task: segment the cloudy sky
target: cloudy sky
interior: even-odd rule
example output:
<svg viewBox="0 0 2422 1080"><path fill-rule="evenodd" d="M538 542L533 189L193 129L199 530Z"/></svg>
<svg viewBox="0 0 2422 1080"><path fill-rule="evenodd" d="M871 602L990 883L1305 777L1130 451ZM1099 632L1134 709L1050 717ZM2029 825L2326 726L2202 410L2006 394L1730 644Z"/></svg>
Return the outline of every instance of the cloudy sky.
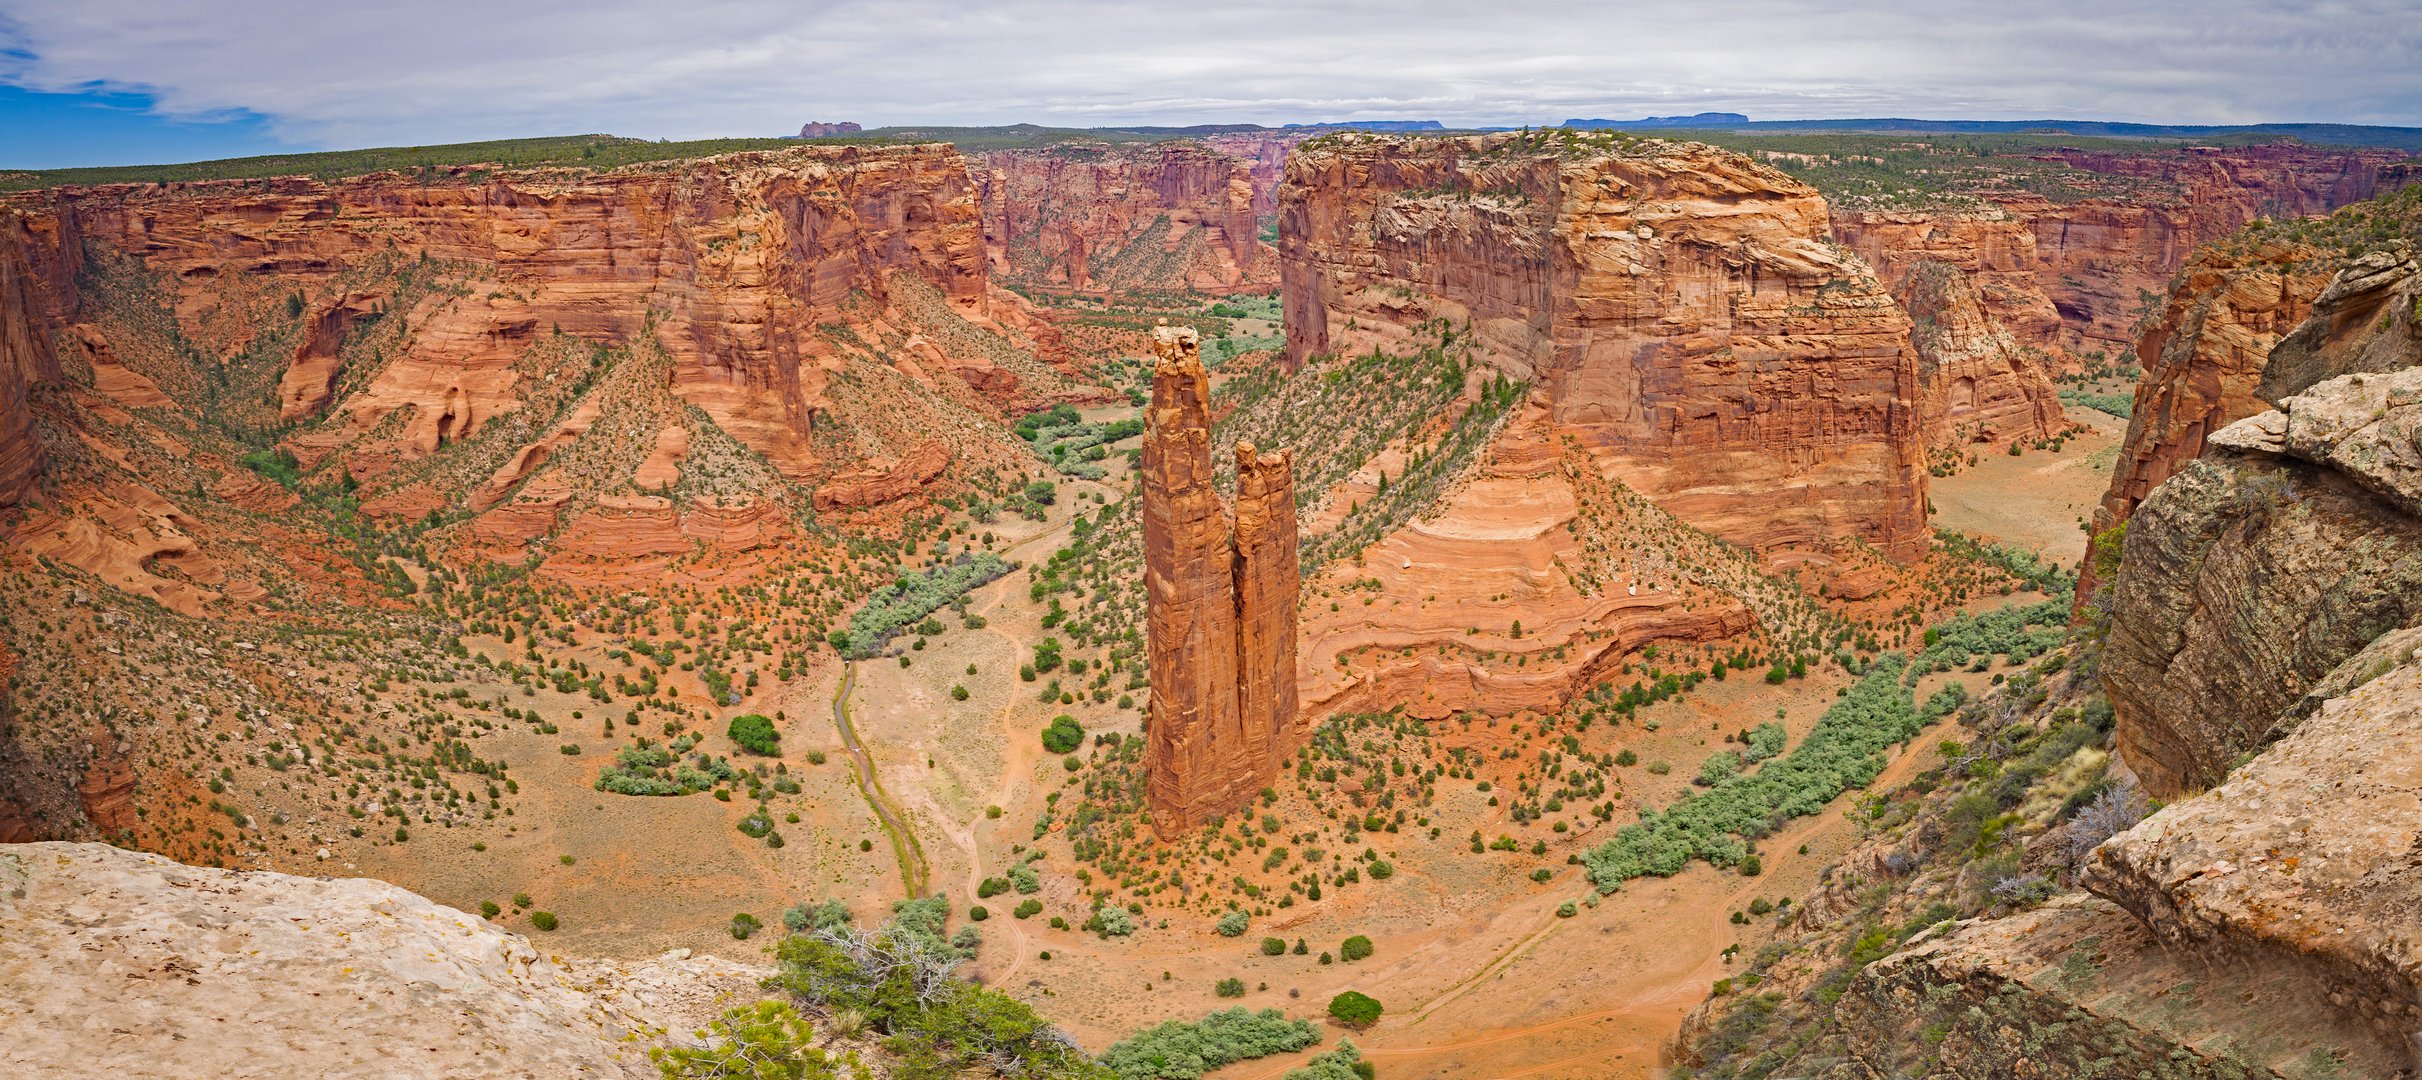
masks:
<svg viewBox="0 0 2422 1080"><path fill-rule="evenodd" d="M1692 0L1547 3L1332 0L1090 3L1067 0L389 0L0 0L0 168L146 162L285 148L407 144L584 132L678 138L789 133L808 118L886 124L1305 122L1342 119L1439 119L1455 125L1511 125L1726 109L1762 118L1863 117L2118 119L2186 123L2305 121L2422 125L2422 24L2415 0L2279 3L2272 0L1929 0Z"/></svg>

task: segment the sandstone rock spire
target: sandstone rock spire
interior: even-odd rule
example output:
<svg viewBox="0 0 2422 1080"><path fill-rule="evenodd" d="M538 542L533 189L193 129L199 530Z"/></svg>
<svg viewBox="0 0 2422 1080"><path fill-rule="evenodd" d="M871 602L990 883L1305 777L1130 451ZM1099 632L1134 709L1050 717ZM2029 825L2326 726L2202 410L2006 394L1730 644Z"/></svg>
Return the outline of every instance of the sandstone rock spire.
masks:
<svg viewBox="0 0 2422 1080"><path fill-rule="evenodd" d="M1262 454L1249 444L1238 445L1238 509L1232 525L1216 491L1210 446L1208 382L1193 329L1162 326L1154 331L1156 362L1143 446L1142 496L1150 676L1146 755L1147 795L1156 832L1172 837L1242 805L1274 779L1278 765L1296 743L1295 604L1299 586L1290 454Z"/></svg>

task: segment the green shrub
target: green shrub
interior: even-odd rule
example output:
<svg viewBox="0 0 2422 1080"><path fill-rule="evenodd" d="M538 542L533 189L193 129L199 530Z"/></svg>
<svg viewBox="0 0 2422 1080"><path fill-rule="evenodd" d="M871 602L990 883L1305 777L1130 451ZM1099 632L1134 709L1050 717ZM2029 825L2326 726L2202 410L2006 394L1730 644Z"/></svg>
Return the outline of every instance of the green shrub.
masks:
<svg viewBox="0 0 2422 1080"><path fill-rule="evenodd" d="M727 734L731 740L750 753L766 756L778 755L779 751L779 737L772 720L760 714L751 713L733 717L727 729Z"/></svg>
<svg viewBox="0 0 2422 1080"><path fill-rule="evenodd" d="M1215 987L1215 995L1224 998L1236 998L1244 996L1246 989L1245 985L1241 979L1231 977L1219 980Z"/></svg>
<svg viewBox="0 0 2422 1080"><path fill-rule="evenodd" d="M1384 1010L1379 1001L1357 991L1349 990L1334 996L1328 1008L1328 1015L1349 1026L1359 1028L1370 1026L1380 1018Z"/></svg>
<svg viewBox="0 0 2422 1080"><path fill-rule="evenodd" d="M847 635L834 632L844 654L857 660L873 656L889 640L975 588L1005 575L1012 567L996 555L985 551L960 554L951 562L930 567L918 574L903 574L890 585L877 590L852 617Z"/></svg>
<svg viewBox="0 0 2422 1080"><path fill-rule="evenodd" d="M501 914L501 907L493 901L483 900L479 906L483 918L494 920Z"/></svg>
<svg viewBox="0 0 2422 1080"><path fill-rule="evenodd" d="M1037 899L1029 898L1020 902L1013 912L1014 917L1021 920L1029 918L1043 910L1043 904Z"/></svg>
<svg viewBox="0 0 2422 1080"><path fill-rule="evenodd" d="M833 1012L848 1011L864 1017L870 1029L887 1037L887 1046L906 1056L894 1077L952 1077L977 1068L1014 1075L1088 1077L1101 1075L1084 1054L1019 1000L949 977L951 958L963 955L959 947L933 941L949 911L945 900L934 897L899 903L892 920L869 934L844 936L838 942L804 934L787 937L776 950L777 973L767 984L791 992L807 1003Z"/></svg>
<svg viewBox="0 0 2422 1080"><path fill-rule="evenodd" d="M1221 916L1217 922L1216 929L1221 936L1232 938L1242 936L1248 928L1249 917L1245 911L1232 909Z"/></svg>
<svg viewBox="0 0 2422 1080"><path fill-rule="evenodd" d="M1879 658L1868 674L1833 704L1797 748L1762 767L1756 774L1732 779L1702 793L1684 795L1663 811L1644 812L1639 823L1623 827L1614 838L1583 855L1592 881L1603 892L1610 892L1624 880L1644 875L1671 876L1694 858L1725 866L1738 865L1749 855L1743 838L1764 835L1783 820L1815 814L1844 790L1868 784L1885 766L1884 750L1914 735L1923 726L1900 680L1906 665L1897 655Z"/></svg>
<svg viewBox="0 0 2422 1080"><path fill-rule="evenodd" d="M824 1051L815 1045L812 1027L785 1002L769 1000L730 1009L697 1034L698 1045L677 1044L649 1049L648 1054L666 1080L711 1080L715 1078L754 1078L758 1080L834 1080L842 1075Z"/></svg>
<svg viewBox="0 0 2422 1080"><path fill-rule="evenodd" d="M558 928L559 920L553 913L544 911L531 912L530 920L533 927L543 932L550 932Z"/></svg>
<svg viewBox="0 0 2422 1080"><path fill-rule="evenodd" d="M1373 944L1367 936L1355 935L1346 939L1340 946L1339 954L1344 961L1351 962L1369 958L1375 950Z"/></svg>
<svg viewBox="0 0 2422 1080"><path fill-rule="evenodd" d="M1109 1047L1098 1060L1118 1080L1193 1080L1211 1071L1236 1062L1297 1051L1319 1043L1320 1033L1312 1021L1287 1019L1278 1009L1266 1009L1255 1012L1238 1007L1210 1014L1194 1024L1171 1020L1141 1031Z"/></svg>
<svg viewBox="0 0 2422 1080"><path fill-rule="evenodd" d="M1136 929L1132 917L1124 908L1105 904L1098 908L1084 926L1091 930L1104 939L1129 936Z"/></svg>
<svg viewBox="0 0 2422 1080"><path fill-rule="evenodd" d="M762 927L762 922L752 914L743 912L734 915L730 921L728 929L732 937L738 940L746 940Z"/></svg>
<svg viewBox="0 0 2422 1080"><path fill-rule="evenodd" d="M1336 1049L1313 1057L1304 1066L1288 1071L1281 1080L1375 1080L1376 1073L1372 1063L1361 1058L1358 1050L1350 1040L1341 1039Z"/></svg>
<svg viewBox="0 0 2422 1080"><path fill-rule="evenodd" d="M1274 937L1265 937L1261 943L1261 953L1266 956L1280 956L1285 954L1288 948L1287 944L1282 938Z"/></svg>
<svg viewBox="0 0 2422 1080"><path fill-rule="evenodd" d="M1085 733L1072 716L1062 715L1055 718L1042 733L1042 741L1045 749L1054 754L1069 754L1080 747Z"/></svg>

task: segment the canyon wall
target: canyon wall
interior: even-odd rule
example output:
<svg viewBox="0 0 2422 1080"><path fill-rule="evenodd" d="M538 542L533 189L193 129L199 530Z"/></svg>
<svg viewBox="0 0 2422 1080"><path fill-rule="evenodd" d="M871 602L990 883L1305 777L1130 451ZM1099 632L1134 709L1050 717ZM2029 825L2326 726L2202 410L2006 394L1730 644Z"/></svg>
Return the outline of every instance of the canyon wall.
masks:
<svg viewBox="0 0 2422 1080"><path fill-rule="evenodd" d="M2305 317L2330 276L2331 262L2315 247L2285 239L2207 245L2180 271L2159 313L2149 322L2135 349L2145 368L2137 386L2128 429L2108 489L2090 522L2097 537L2127 521L2152 490L2202 454L2209 434L2270 407L2255 391L2273 346ZM2081 604L2091 601L2106 568L2088 551L2078 592Z"/></svg>
<svg viewBox="0 0 2422 1080"><path fill-rule="evenodd" d="M1295 704L1296 535L1290 458L1284 453L1264 454L1247 444L1236 447L1240 494L1233 526L1214 485L1208 383L1193 329L1161 327L1154 334L1156 358L1142 453L1141 488L1150 686L1146 731L1146 786L1154 830L1172 838L1245 804L1275 779L1278 768L1300 741Z"/></svg>
<svg viewBox="0 0 2422 1080"><path fill-rule="evenodd" d="M2039 354L2026 350L1991 313L1977 284L1967 272L1946 263L1926 262L1918 264L1902 281L1894 294L1912 320L1912 344L1920 362L1920 425L1931 453L1945 454L1974 443L2001 445L2027 439L2048 437L2065 426L2057 391Z"/></svg>
<svg viewBox="0 0 2422 1080"><path fill-rule="evenodd" d="M1218 291L1265 287L1276 279L1270 247L1260 241L1253 166L1198 142L1177 141L1144 145L1072 144L989 153L977 166L988 252L997 277L1024 286L1080 292L1113 290Z"/></svg>
<svg viewBox="0 0 2422 1080"><path fill-rule="evenodd" d="M2288 337L2311 342L2306 351L2274 350L2273 368L2286 357L2295 375L2266 372L2256 395L2276 385L2288 393L2276 407L2212 433L2205 454L2158 486L2133 512L2110 593L2110 627L2103 665L2104 684L2117 715L2119 751L2153 794L2164 798L2216 785L2240 759L2284 733L2290 706L2328 672L2386 632L2422 621L2422 460L2414 453L2422 429L2422 350L2415 347L2413 306L2422 295L2422 271L2401 251L2356 260L2338 275L2303 325ZM2399 356L2405 366L2384 375L2378 369Z"/></svg>
<svg viewBox="0 0 2422 1080"><path fill-rule="evenodd" d="M1278 189L1284 178L1286 158L1295 147L1316 136L1310 132L1263 131L1212 134L1203 138L1203 143L1213 149L1246 163L1253 192L1253 209L1257 218L1268 219L1276 214Z"/></svg>
<svg viewBox="0 0 2422 1080"><path fill-rule="evenodd" d="M1858 538L1906 560L1925 552L1919 371L1907 317L1862 263L1827 242L1827 206L1815 190L1748 159L1710 147L1568 132L1433 139L1335 135L1299 147L1280 193L1282 290L1291 366L1317 354L1415 349L1426 326L1468 334L1480 360L1530 385L1558 434L1579 440L1602 468L1698 527L1761 550Z"/></svg>
<svg viewBox="0 0 2422 1080"><path fill-rule="evenodd" d="M2066 364L2072 353L2096 350L2115 355L2134 344L2139 320L2198 246L2224 237L2258 218L2281 219L2327 213L2413 182L2418 173L2409 155L2385 151L2324 149L2282 144L2231 148L2191 148L2165 153L2051 150L2029 156L2129 181L2131 193L2062 192L2058 199L2021 190L1993 192L1969 205L1937 209L1837 209L1831 226L1839 241L1867 258L1887 283L1897 289L1912 265L1925 261L1946 262L1976 276L1988 310L2021 344L2050 353L2054 363Z"/></svg>
<svg viewBox="0 0 2422 1080"><path fill-rule="evenodd" d="M322 330L298 351L284 409L293 419L328 409L345 314L377 309L385 297L335 294L347 273L389 254L438 260L492 274L498 286L463 304L430 300L407 314L418 332L407 355L392 358L343 409L346 428L361 434L399 408L418 406L424 442L459 436L516 401L515 360L538 336L554 330L595 342L624 342L649 331L671 351L674 390L794 477L815 475L821 465L806 436L821 409L829 348L814 335L855 293L883 299L895 271L927 281L963 311L980 316L988 304L978 206L958 155L938 146L800 148L589 174L563 170L507 172L460 168L436 178L380 174L331 183L299 178L56 189L9 200L39 218L68 222L96 250L134 256L176 285L180 316L200 317L238 292L226 278L303 291Z"/></svg>
<svg viewBox="0 0 2422 1080"><path fill-rule="evenodd" d="M52 326L28 249L40 245L30 234L29 221L21 214L0 209L0 507L18 505L38 482L42 468L42 453L29 394L34 383L59 379L60 373Z"/></svg>

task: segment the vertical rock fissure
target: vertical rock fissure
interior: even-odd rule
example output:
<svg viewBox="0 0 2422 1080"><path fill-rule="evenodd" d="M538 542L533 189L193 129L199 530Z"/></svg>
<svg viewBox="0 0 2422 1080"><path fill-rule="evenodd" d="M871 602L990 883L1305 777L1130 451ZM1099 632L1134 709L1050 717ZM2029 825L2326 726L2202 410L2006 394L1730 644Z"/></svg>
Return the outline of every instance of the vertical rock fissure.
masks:
<svg viewBox="0 0 2422 1080"><path fill-rule="evenodd" d="M1146 751L1146 792L1156 833L1172 837L1238 807L1273 781L1279 763L1296 741L1295 610L1300 583L1291 455L1238 444L1237 510L1232 522L1213 483L1208 382L1193 329L1162 326L1154 332L1156 360L1143 449L1142 495L1150 678Z"/></svg>

